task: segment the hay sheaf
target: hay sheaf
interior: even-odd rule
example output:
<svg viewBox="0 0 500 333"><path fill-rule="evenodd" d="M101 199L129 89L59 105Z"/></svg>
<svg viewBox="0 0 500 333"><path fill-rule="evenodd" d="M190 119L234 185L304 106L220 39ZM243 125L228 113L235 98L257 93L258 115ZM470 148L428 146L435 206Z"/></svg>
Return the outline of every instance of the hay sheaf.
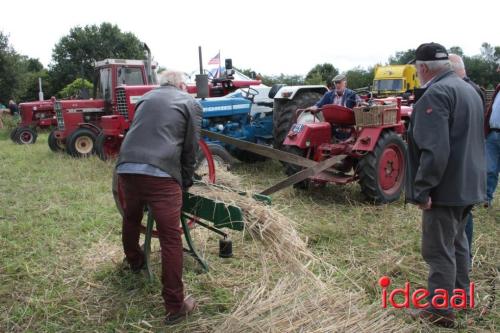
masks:
<svg viewBox="0 0 500 333"><path fill-rule="evenodd" d="M389 332L399 331L409 327L388 312L364 302L364 292L357 284L353 283L353 290L343 290L336 284L334 275L339 273L335 267L325 264L311 252L306 243L300 236L296 230L294 221L286 217L275 208L255 200L249 195L242 195L223 187L206 184L202 186L194 186L190 192L240 207L243 211L246 231L254 240L264 244L273 260L262 258L263 272L267 271L266 265L271 265L281 271L278 278L263 274L261 280L249 285L247 291L229 314L221 314L209 319L204 318L191 323L187 326L195 331L234 332L247 332L251 331L266 332Z"/></svg>

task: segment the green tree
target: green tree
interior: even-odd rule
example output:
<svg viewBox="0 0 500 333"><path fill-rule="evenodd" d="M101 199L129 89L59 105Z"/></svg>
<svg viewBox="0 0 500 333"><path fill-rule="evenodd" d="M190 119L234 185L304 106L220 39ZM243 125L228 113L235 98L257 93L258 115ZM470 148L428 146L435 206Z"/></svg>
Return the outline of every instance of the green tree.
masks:
<svg viewBox="0 0 500 333"><path fill-rule="evenodd" d="M373 83L374 73L374 68L369 68L365 70L365 69L358 67L346 71L348 86L351 89L357 89L365 87L369 87Z"/></svg>
<svg viewBox="0 0 500 333"><path fill-rule="evenodd" d="M86 90L90 93L93 89L93 85L90 81L80 78L78 78L71 83L69 84L60 91L59 94L61 97L66 98L77 96L81 97L83 96L80 96L82 90Z"/></svg>
<svg viewBox="0 0 500 333"><path fill-rule="evenodd" d="M454 47L450 47L448 51L450 53L452 53L460 56L463 57L464 53L461 47L457 46L452 46Z"/></svg>
<svg viewBox="0 0 500 333"><path fill-rule="evenodd" d="M332 64L328 63L324 63L322 64L318 64L309 71L305 78L305 84L326 84L334 78L339 73L338 69L333 66Z"/></svg>
<svg viewBox="0 0 500 333"><path fill-rule="evenodd" d="M388 65L406 64L415 58L415 55L416 49L409 49L405 51L400 51L396 52L394 56L390 56L388 60Z"/></svg>
<svg viewBox="0 0 500 333"><path fill-rule="evenodd" d="M59 42L55 45L52 56L52 63L50 67L50 77L52 85L55 91L59 91L77 78L81 78L92 81L94 70L94 62L108 58L135 59L144 59L144 52L142 44L134 34L122 32L118 26L103 22L100 26L94 25L72 28L67 36L62 37Z"/></svg>

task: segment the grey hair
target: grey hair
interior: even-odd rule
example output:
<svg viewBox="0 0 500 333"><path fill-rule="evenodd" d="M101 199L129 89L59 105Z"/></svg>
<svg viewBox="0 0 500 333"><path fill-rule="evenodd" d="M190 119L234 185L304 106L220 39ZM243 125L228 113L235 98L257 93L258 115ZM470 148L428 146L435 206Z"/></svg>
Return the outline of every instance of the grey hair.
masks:
<svg viewBox="0 0 500 333"><path fill-rule="evenodd" d="M161 86L170 85L174 86L180 89L182 89L182 85L186 83L185 81L185 77L183 72L175 70L166 70L159 74L159 83Z"/></svg>
<svg viewBox="0 0 500 333"><path fill-rule="evenodd" d="M450 53L449 56L452 69L456 71L456 70L460 70L465 69L465 66L462 57L459 56L455 54Z"/></svg>
<svg viewBox="0 0 500 333"><path fill-rule="evenodd" d="M447 69L451 69L451 65L449 60L447 59L443 59L445 60L439 60L423 61L417 60L416 63L417 65L424 64L428 67L430 71L439 71Z"/></svg>

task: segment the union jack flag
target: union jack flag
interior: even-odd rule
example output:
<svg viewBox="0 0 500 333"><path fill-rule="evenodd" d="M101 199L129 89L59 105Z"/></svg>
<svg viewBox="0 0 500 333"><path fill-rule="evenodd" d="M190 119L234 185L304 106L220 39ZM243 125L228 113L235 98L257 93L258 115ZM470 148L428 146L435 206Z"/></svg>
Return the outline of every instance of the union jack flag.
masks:
<svg viewBox="0 0 500 333"><path fill-rule="evenodd" d="M208 63L210 65L220 65L220 50L217 55L211 59Z"/></svg>

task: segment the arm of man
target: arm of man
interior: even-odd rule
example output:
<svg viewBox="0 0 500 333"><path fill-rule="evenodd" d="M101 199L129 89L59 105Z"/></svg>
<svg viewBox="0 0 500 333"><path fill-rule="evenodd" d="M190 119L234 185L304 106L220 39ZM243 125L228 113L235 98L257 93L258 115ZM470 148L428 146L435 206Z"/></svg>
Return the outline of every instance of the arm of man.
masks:
<svg viewBox="0 0 500 333"><path fill-rule="evenodd" d="M186 129L181 158L181 171L183 187L185 189L189 188L192 184L192 180L196 161L196 156L198 148L198 141L200 137L200 130L202 115L202 108L200 104L194 100L190 100L187 105L188 109L188 117L186 125Z"/></svg>
<svg viewBox="0 0 500 333"><path fill-rule="evenodd" d="M333 94L333 92L331 91L327 92L326 92L320 100L314 105L317 108L315 109L320 108L324 105L329 104L331 104L333 101L331 97Z"/></svg>
<svg viewBox="0 0 500 333"><path fill-rule="evenodd" d="M441 93L425 94L419 102L416 110L413 133L414 140L420 151L420 157L419 164L415 179L415 186L414 184L416 202L422 204L428 204L431 190L439 184L444 173L447 167L450 151L449 132L449 121L450 113L448 103L448 97Z"/></svg>

